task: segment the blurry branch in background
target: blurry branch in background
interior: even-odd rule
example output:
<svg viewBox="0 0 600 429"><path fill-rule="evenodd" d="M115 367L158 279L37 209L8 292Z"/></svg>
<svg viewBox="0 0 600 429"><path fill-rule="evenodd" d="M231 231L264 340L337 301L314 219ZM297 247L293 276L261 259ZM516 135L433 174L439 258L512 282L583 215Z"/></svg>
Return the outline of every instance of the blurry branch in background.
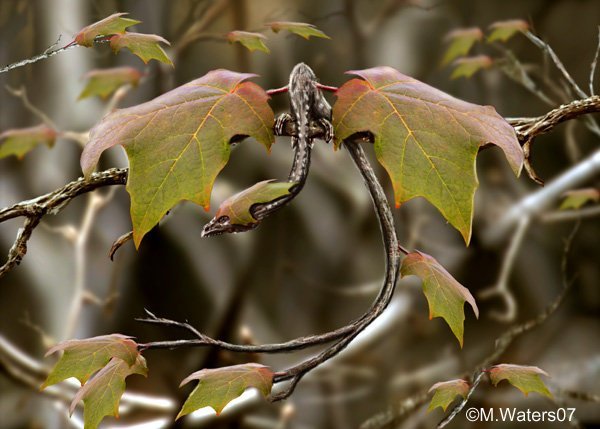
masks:
<svg viewBox="0 0 600 429"><path fill-rule="evenodd" d="M201 17L195 23L191 25L173 46L173 51L176 58L182 54L193 42L200 40L214 40L216 36L219 40L223 39L221 35L206 34L206 29L210 27L227 9L229 5L229 0L217 0L211 4L211 6L202 11Z"/></svg>
<svg viewBox="0 0 600 429"><path fill-rule="evenodd" d="M5 87L8 92L13 96L20 99L26 109L39 119L45 124L49 127L55 130L58 128L54 122L50 118L50 117L31 103L28 97L26 87L22 86L19 88L13 88L7 85Z"/></svg>
<svg viewBox="0 0 600 429"><path fill-rule="evenodd" d="M508 288L509 283L513 268L515 262L529 226L531 219L528 217L524 217L520 221L512 237L503 259L500 274L494 286L483 290L478 294L481 299L488 299L495 296L501 297L504 302L505 307L503 313L495 311L490 312L490 316L504 322L510 322L514 321L517 315L517 304L513 294Z"/></svg>
<svg viewBox="0 0 600 429"><path fill-rule="evenodd" d="M600 150L597 150L585 159L576 164L556 178L549 182L542 188L526 196L511 206L511 208L504 213L497 222L494 222L483 235L484 240L490 244L494 244L503 240L513 227L519 223L523 217L531 217L536 218L545 216L545 211L553 204L567 191L573 189L600 174ZM571 215L563 220L567 220L577 217L575 212L570 210ZM579 209L579 213L583 212Z"/></svg>
<svg viewBox="0 0 600 429"><path fill-rule="evenodd" d="M542 222L546 223L550 223L583 219L591 217L600 216L600 205L595 206L587 207L584 208L571 210L558 210L542 214L540 218Z"/></svg>
<svg viewBox="0 0 600 429"><path fill-rule="evenodd" d="M64 131L59 131L58 127L54 121L46 114L30 102L27 92L26 87L22 86L19 89L6 86L6 90L13 96L21 100L25 109L32 113L36 117L40 119L43 123L53 130L57 131L57 137L74 141L83 147L88 141L88 132Z"/></svg>
<svg viewBox="0 0 600 429"><path fill-rule="evenodd" d="M372 19L366 23L363 16L357 13L357 0L343 0L343 11L329 13L327 17L338 15L343 15L348 23L348 27L351 37L352 56L354 60L355 67L365 67L368 62L367 54L368 42L370 38L386 24L389 20L395 16L400 9L410 7L425 10L431 10L439 6L442 2L427 6L423 4L424 0L389 0L385 2Z"/></svg>
<svg viewBox="0 0 600 429"><path fill-rule="evenodd" d="M117 188L113 187L103 196L93 193L88 196L88 201L86 205L82 221L79 227L74 230L75 233L72 240L74 257L74 284L68 313L61 340L65 340L73 337L77 328L82 306L84 304L86 293L90 293L86 288L87 248L96 217L100 210L111 201Z"/></svg>
<svg viewBox="0 0 600 429"><path fill-rule="evenodd" d="M590 95L595 95L594 84L597 65L600 55L600 25L598 28L598 39L597 46L594 57L592 61L590 69L589 86Z"/></svg>

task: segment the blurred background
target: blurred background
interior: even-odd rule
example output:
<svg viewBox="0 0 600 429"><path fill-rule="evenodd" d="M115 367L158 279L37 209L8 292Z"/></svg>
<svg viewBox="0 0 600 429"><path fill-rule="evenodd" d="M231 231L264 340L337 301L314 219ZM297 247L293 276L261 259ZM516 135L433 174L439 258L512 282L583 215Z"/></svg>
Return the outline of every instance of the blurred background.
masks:
<svg viewBox="0 0 600 429"><path fill-rule="evenodd" d="M0 280L0 427L4 429L82 427L80 413L68 420L65 398L39 393L35 387L54 360L43 356L48 347L58 341L117 332L134 336L141 342L184 338L187 332L135 322L146 308L159 316L189 322L206 334L233 342L277 342L341 327L367 310L379 290L385 267L379 228L366 190L347 153L317 142L308 184L294 203L249 233L200 239L200 231L223 199L261 180L287 177L292 157L288 138L278 138L270 156L252 139L238 145L215 185L210 213L190 203L181 203L144 240L138 252L128 242L111 262L106 253L115 239L130 230L129 197L121 186L94 212L92 225L82 224L91 196L79 197L57 216L48 216L34 233L22 264ZM575 407L578 427L600 427L600 225L594 216L583 217L568 256L568 270L561 269L566 239L580 216L555 217L564 190L599 186L598 169L549 197L525 175L515 179L499 148L482 151L476 163L479 177L472 244L467 248L459 234L423 199L415 199L394 212L401 243L433 255L478 299L480 320L466 307L465 344L462 350L442 319L428 320L428 307L416 277L400 280L392 304L380 319L341 354L305 377L289 401L272 405L251 398L217 418L205 414L171 423L190 388L178 389L181 380L197 369L254 361L281 370L311 355L315 350L275 356L234 355L210 348L146 352L150 376L128 378L128 398L119 420L106 418L103 427L327 428L379 427L432 428L444 417L440 409L427 413L423 395L433 383L464 376L494 350L495 340L507 330L542 313L562 292L565 277L574 279L562 305L540 325L520 336L495 362L540 366L552 376L545 379L555 399L532 394L527 397L504 382L496 388L484 381L471 398L470 406L549 410L562 406ZM364 0L121 0L1 0L0 5L0 64L5 65L42 52L62 35L59 45L67 44L82 27L118 11L141 21L134 31L161 35L172 43L166 50L176 67L151 62L146 66L128 51L114 55L106 44L91 49L75 48L44 61L0 75L0 131L37 125L41 122L22 101L4 89L25 87L30 101L63 130L84 132L100 119L107 109L100 99L76 100L84 85L83 74L94 69L128 65L146 73L139 86L127 92L119 107L138 104L217 68L260 74L255 81L266 89L284 86L294 65L302 60L312 67L323 84L339 86L348 79L344 71L386 64L469 102L494 105L503 117L537 116L572 98L548 58L521 34L498 49L480 42L472 52L505 59L507 50L555 101L555 106L543 101L499 64L468 79L450 79L451 67L440 67L447 32L459 28L486 27L499 20L522 19L555 50L575 80L587 91L591 64L598 41L600 3L596 0L515 0L493 1L441 0L368 1ZM40 146L22 159L0 159L0 208L47 193L79 177L80 144L61 138L52 149ZM536 140L532 159L537 172L551 187L553 179L583 163L598 150L599 139L583 121L573 121ZM288 33L268 33L263 24L273 21L296 21L314 24L332 39L303 39ZM270 55L227 43L223 35L232 30L264 31ZM0 223L0 261L4 259L23 220ZM537 210L525 225L512 215L527 198L537 197ZM102 158L100 169L128 165L121 148L113 148ZM511 423L468 423L461 413L450 427L511 427ZM276 113L288 110L286 95L277 95L270 102ZM366 148L391 199L391 187L386 174ZM567 423L528 423L535 427L568 427ZM481 298L480 292L493 287L501 293ZM418 404L403 413L407 398ZM81 301L75 320L68 317ZM85 240L71 240L83 231Z"/></svg>

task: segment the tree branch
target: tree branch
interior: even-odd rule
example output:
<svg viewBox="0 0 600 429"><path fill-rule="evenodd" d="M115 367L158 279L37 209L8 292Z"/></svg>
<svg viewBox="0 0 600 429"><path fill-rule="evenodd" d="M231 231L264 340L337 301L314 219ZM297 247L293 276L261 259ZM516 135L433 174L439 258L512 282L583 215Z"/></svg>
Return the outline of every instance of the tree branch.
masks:
<svg viewBox="0 0 600 429"><path fill-rule="evenodd" d="M127 177L127 169L118 169L114 168L98 173L93 173L89 179L80 178L57 190L33 199L21 202L7 208L0 210L0 223L18 217L25 217L23 228L19 229L14 243L9 251L6 263L0 267L0 279L20 262L27 251L27 243L31 236L33 231L43 217L49 214L57 214L72 200L80 195L91 192L102 187L114 185L125 185Z"/></svg>
<svg viewBox="0 0 600 429"><path fill-rule="evenodd" d="M395 287L399 270L400 254L392 213L383 189L359 144L363 140L360 136L355 140L351 138L344 141L344 145L350 154L355 164L361 173L371 196L380 226L385 248L386 264L386 270L384 282L374 305L359 321L355 322L355 328L335 344L326 349L318 355L299 364L275 376L274 382L289 380L290 384L286 389L273 396L271 400L275 401L287 398L293 391L297 384L306 373L339 353L361 332L383 312L391 300Z"/></svg>
<svg viewBox="0 0 600 429"><path fill-rule="evenodd" d="M52 45L46 49L43 53L37 55L5 66L0 69L0 73L4 73L20 67L40 61L51 57L67 50L75 47L79 45L74 42L72 42L62 47L57 49L52 49L60 42L60 36L57 41Z"/></svg>
<svg viewBox="0 0 600 429"><path fill-rule="evenodd" d="M544 183L537 175L530 162L530 153L533 140L538 136L547 133L561 123L587 114L600 112L600 96L591 96L562 105L540 117L532 118L507 118L508 122L514 127L518 138L523 147L525 158L524 166L530 177L540 184Z"/></svg>

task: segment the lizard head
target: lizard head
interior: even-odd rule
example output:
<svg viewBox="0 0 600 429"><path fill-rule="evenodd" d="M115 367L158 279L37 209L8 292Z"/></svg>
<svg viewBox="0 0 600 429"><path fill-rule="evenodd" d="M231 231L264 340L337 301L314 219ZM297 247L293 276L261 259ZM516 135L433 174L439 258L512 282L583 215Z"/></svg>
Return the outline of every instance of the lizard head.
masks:
<svg viewBox="0 0 600 429"><path fill-rule="evenodd" d="M310 67L304 63L298 63L291 72L290 77L290 83L289 81L290 90L294 91L294 89L300 87L300 88L307 87L310 85L313 85L316 80L316 75Z"/></svg>
<svg viewBox="0 0 600 429"><path fill-rule="evenodd" d="M206 237L215 236L228 233L235 233L242 232L254 229L259 223L249 224L251 225L232 224L230 219L227 215L214 218L204 226L201 235L202 237Z"/></svg>

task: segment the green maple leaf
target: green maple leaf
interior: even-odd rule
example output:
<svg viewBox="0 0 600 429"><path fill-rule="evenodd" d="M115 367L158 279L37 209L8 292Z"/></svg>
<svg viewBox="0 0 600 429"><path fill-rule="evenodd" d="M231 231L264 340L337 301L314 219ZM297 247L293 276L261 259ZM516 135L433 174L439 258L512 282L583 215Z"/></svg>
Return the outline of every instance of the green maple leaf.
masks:
<svg viewBox="0 0 600 429"><path fill-rule="evenodd" d="M160 36L152 34L143 34L139 33L125 32L126 33L113 35L110 39L110 45L115 53L124 48L128 49L146 63L153 59L157 60L164 63L172 66L174 64L161 47L159 43L170 44L168 41Z"/></svg>
<svg viewBox="0 0 600 429"><path fill-rule="evenodd" d="M53 147L58 133L53 129L44 124L32 127L17 129L13 129L5 131L0 134L0 159L15 155L19 159L23 159L25 155L35 148L40 145L45 145L49 147Z"/></svg>
<svg viewBox="0 0 600 429"><path fill-rule="evenodd" d="M481 56L470 57L466 57L460 58L453 62L453 64L455 67L451 75L451 79L456 79L460 77L464 77L469 78L474 75L478 71L483 69L487 69L493 65L493 62L491 58L485 55L479 55Z"/></svg>
<svg viewBox="0 0 600 429"><path fill-rule="evenodd" d="M560 210L575 209L575 210L580 208L587 203L590 202L598 203L600 200L600 190L595 188L585 188L583 189L578 189L565 192L564 197L565 197L561 204L559 208Z"/></svg>
<svg viewBox="0 0 600 429"><path fill-rule="evenodd" d="M138 355L137 344L127 336L116 334L113 334L78 340L67 340L53 347L47 352L46 356L61 351L65 351L41 387L42 389L71 377L77 378L83 386L90 376L104 366L113 358L117 358L123 361L128 365L133 365Z"/></svg>
<svg viewBox="0 0 600 429"><path fill-rule="evenodd" d="M193 380L199 380L197 385L187 399L177 417L179 418L203 407L212 407L219 414L228 403L239 396L248 388L255 388L264 396L269 395L273 384L273 373L267 366L250 363L214 369L203 369L192 374L181 382L182 386Z"/></svg>
<svg viewBox="0 0 600 429"><path fill-rule="evenodd" d="M116 145L124 145L130 165L127 189L131 197L131 213L135 243L138 247L144 235L175 205L183 200L193 201L208 210L211 191L215 178L228 161L230 154L230 143L234 137L245 136L253 137L269 149L274 140L273 130L274 114L267 102L269 96L258 85L244 81L255 75L237 73L225 70L216 70L145 103L109 114L90 131L90 140L82 152L81 165L85 175L89 177L104 150Z"/></svg>
<svg viewBox="0 0 600 429"><path fill-rule="evenodd" d="M299 22L277 21L279 22L273 22L266 24L273 32L278 33L281 31L287 31L307 39L314 37L330 39L330 37L320 30L315 26L311 24Z"/></svg>
<svg viewBox="0 0 600 429"><path fill-rule="evenodd" d="M282 197L289 195L290 189L297 184L293 182L283 182L272 180L269 180L260 182L245 190L225 200L219 207L215 215L215 219L224 216L229 217L231 224L242 225L250 225L258 222L252 215L250 210L253 205L270 202Z"/></svg>
<svg viewBox="0 0 600 429"><path fill-rule="evenodd" d="M483 38L483 33L480 28L474 27L476 28L466 28L454 30L447 34L445 39L449 44L442 61L442 66L448 64L453 60L459 57L467 55L475 43Z"/></svg>
<svg viewBox="0 0 600 429"><path fill-rule="evenodd" d="M460 100L401 73L391 67L379 67L365 70L348 72L363 78L347 81L336 93L338 98L333 108L333 124L335 128L336 147L340 146L343 140L356 133L370 131L375 137L374 147L377 158L387 171L392 181L397 206L415 197L421 196L431 202L453 226L459 230L467 243L470 239L472 223L474 194L478 184L475 168L475 158L480 147L490 143L497 145L503 150L515 174L519 175L523 162L523 152L512 127L491 106L480 106Z"/></svg>
<svg viewBox="0 0 600 429"><path fill-rule="evenodd" d="M488 28L492 30L487 39L488 42L492 42L497 41L506 42L516 34L520 32L525 32L529 29L529 25L526 21L520 20L508 20L506 21L501 21L493 23Z"/></svg>
<svg viewBox="0 0 600 429"><path fill-rule="evenodd" d="M236 42L240 43L249 50L252 51L258 50L266 53L270 53L269 48L265 45L264 41L267 37L260 33L241 31L232 31L227 34L227 38L230 43L234 43Z"/></svg>
<svg viewBox="0 0 600 429"><path fill-rule="evenodd" d="M122 86L127 85L137 86L142 75L142 73L131 67L116 67L114 68L93 70L87 73L84 77L86 80L86 84L78 98L78 100L84 99L90 97L97 96L103 99L107 98Z"/></svg>
<svg viewBox="0 0 600 429"><path fill-rule="evenodd" d="M421 252L414 252L407 255L402 261L400 271L402 277L410 275L418 276L422 280L423 290L429 305L429 318L441 317L446 321L462 347L464 330L464 303L469 302L477 318L479 314L474 298L468 290L457 281L431 256Z"/></svg>
<svg viewBox="0 0 600 429"><path fill-rule="evenodd" d="M469 389L469 385L464 379L458 379L435 383L429 390L429 393L434 392L434 394L427 410L431 411L437 407L441 407L445 413L447 408L454 400L458 395L466 399Z"/></svg>
<svg viewBox="0 0 600 429"><path fill-rule="evenodd" d="M85 429L96 429L105 416L113 416L118 417L119 402L125 390L126 384L125 380L128 376L136 374L147 376L148 371L145 360L140 354L132 366L126 362L118 358L112 358L108 364L95 374L92 379L79 389L70 406L70 413L73 413L78 403L83 400L84 408L84 425Z"/></svg>
<svg viewBox="0 0 600 429"><path fill-rule="evenodd" d="M99 36L107 36L115 34L123 34L127 28L142 21L139 21L122 17L128 13L116 13L110 16L83 28L79 31L75 37L75 42L79 45L87 47L91 47L94 43L94 39Z"/></svg>
<svg viewBox="0 0 600 429"><path fill-rule="evenodd" d="M510 364L501 364L493 366L489 371L490 378L495 387L501 380L506 380L512 385L520 390L526 396L532 391L551 398L552 395L540 377L540 375L549 376L544 370L534 366L525 366Z"/></svg>

